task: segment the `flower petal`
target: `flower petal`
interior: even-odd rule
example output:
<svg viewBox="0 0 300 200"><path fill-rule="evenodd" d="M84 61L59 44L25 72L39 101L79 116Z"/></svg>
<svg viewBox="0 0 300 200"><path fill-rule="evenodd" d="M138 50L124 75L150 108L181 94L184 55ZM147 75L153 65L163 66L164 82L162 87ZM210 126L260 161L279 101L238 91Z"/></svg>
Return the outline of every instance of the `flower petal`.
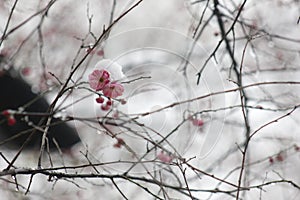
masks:
<svg viewBox="0 0 300 200"><path fill-rule="evenodd" d="M103 94L108 97L113 98L115 98L122 95L124 91L124 87L120 84L116 82L114 82L107 84L103 89Z"/></svg>
<svg viewBox="0 0 300 200"><path fill-rule="evenodd" d="M110 81L110 77L109 73L105 70L101 70L95 69L89 76L89 83L91 88L97 91L102 90Z"/></svg>

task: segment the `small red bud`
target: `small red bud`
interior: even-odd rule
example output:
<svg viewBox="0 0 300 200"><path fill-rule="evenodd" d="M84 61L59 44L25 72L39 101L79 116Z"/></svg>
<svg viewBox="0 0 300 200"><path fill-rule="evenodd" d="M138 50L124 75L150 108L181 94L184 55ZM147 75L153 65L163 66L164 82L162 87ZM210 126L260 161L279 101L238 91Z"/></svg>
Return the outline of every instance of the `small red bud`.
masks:
<svg viewBox="0 0 300 200"><path fill-rule="evenodd" d="M104 98L100 96L97 98L96 97L96 102L101 104L102 103L104 102Z"/></svg>
<svg viewBox="0 0 300 200"><path fill-rule="evenodd" d="M97 50L97 55L101 57L102 56L104 55L104 51L103 50L99 50L98 52Z"/></svg>
<svg viewBox="0 0 300 200"><path fill-rule="evenodd" d="M110 106L114 103L110 100L108 100L106 104L109 106Z"/></svg>
<svg viewBox="0 0 300 200"><path fill-rule="evenodd" d="M113 146L116 148L119 148L126 143L124 141L122 138L117 138L117 144L116 142Z"/></svg>
<svg viewBox="0 0 300 200"><path fill-rule="evenodd" d="M260 109L264 109L263 108L261 105L257 105L256 108Z"/></svg>
<svg viewBox="0 0 300 200"><path fill-rule="evenodd" d="M7 117L11 114L9 110L4 110L2 113L3 115Z"/></svg>
<svg viewBox="0 0 300 200"><path fill-rule="evenodd" d="M88 47L86 50L87 53L94 54L95 51L91 48L93 47Z"/></svg>
<svg viewBox="0 0 300 200"><path fill-rule="evenodd" d="M120 101L122 105L126 104L128 102L124 99L120 99L122 100Z"/></svg>
<svg viewBox="0 0 300 200"><path fill-rule="evenodd" d="M15 125L16 121L16 120L13 116L9 116L7 120L8 120L8 125L11 126Z"/></svg>
<svg viewBox="0 0 300 200"><path fill-rule="evenodd" d="M272 164L274 163L274 159L271 157L269 157L269 163Z"/></svg>

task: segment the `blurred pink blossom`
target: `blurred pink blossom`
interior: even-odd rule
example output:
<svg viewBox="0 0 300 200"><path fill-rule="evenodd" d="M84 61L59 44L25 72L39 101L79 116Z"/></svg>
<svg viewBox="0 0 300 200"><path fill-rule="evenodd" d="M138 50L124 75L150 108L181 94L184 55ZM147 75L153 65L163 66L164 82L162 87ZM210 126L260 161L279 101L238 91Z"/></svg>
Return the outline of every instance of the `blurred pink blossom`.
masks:
<svg viewBox="0 0 300 200"><path fill-rule="evenodd" d="M204 121L200 119L193 119L192 122L194 126L199 126L200 127L204 125Z"/></svg>
<svg viewBox="0 0 300 200"><path fill-rule="evenodd" d="M172 156L167 154L162 151L157 155L157 158L161 161L165 163L170 163L173 159L173 157Z"/></svg>
<svg viewBox="0 0 300 200"><path fill-rule="evenodd" d="M102 90L110 81L110 75L108 71L101 69L103 70L99 70L95 69L89 76L89 83L91 88L97 91Z"/></svg>

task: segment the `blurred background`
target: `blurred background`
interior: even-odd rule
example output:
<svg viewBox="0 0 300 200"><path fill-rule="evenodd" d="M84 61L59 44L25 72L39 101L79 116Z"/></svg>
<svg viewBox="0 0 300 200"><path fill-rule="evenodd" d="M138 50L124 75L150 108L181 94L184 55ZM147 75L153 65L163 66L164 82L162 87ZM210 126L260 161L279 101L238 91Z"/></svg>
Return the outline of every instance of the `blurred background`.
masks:
<svg viewBox="0 0 300 200"><path fill-rule="evenodd" d="M48 106L53 105L51 116L46 109L40 112L38 104L31 112L38 112L52 119L52 124L56 121L71 129L70 133L61 129L52 131L55 137L62 136L58 143L68 146L58 145L51 150L43 149L41 138L36 141L36 148L20 150L21 145L13 149L2 141L0 147L1 184L0 188L3 199L299 199L300 180L299 171L300 163L299 112L300 98L299 94L300 60L300 2L296 0L242 1L208 0L147 0L137 1L97 0L65 1L53 0L1 0L0 5L0 29L1 79L6 73L28 85L28 92L44 99ZM96 63L104 59L108 59L122 66L123 78L118 80L124 87L123 95L114 99L110 110L104 111L95 100L99 95L90 88L88 76L95 70ZM7 126L7 118L2 111L10 109L16 110L15 116L21 116L17 120L25 122L30 113L23 110L23 105L16 108L2 104L1 126ZM24 90L15 88L13 83L6 83L1 86L1 92L17 98ZM117 71L112 64L111 73ZM44 128L37 124L33 129Z"/></svg>

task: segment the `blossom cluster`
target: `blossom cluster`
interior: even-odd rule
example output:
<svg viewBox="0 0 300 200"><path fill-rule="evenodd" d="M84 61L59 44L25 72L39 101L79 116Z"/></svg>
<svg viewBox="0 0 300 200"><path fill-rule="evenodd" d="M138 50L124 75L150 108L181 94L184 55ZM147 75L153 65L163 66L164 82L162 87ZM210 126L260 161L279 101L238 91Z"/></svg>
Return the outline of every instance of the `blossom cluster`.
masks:
<svg viewBox="0 0 300 200"><path fill-rule="evenodd" d="M101 107L102 110L106 111L110 109L113 103L112 99L116 98L122 95L124 91L124 89L123 85L116 80L111 76L111 72L105 68L106 69L95 69L89 76L89 84L91 88L98 92L101 91L103 95L99 95L99 97L95 99L97 103L102 104ZM104 96L108 99L106 103L107 104L103 104L105 100L103 97ZM102 64L103 66L103 61Z"/></svg>

